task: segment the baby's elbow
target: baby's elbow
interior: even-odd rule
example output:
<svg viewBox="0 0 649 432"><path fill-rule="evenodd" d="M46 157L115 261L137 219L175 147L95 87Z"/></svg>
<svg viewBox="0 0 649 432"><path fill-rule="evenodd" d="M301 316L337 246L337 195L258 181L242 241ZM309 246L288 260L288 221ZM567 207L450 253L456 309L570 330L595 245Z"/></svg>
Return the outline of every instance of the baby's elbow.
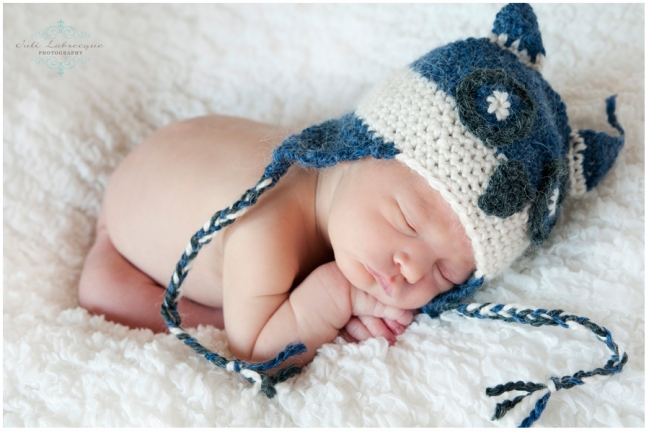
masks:
<svg viewBox="0 0 649 432"><path fill-rule="evenodd" d="M246 346L236 342L228 338L229 345L230 351L235 358L241 361L246 362L254 362L253 357L253 352L254 346Z"/></svg>
<svg viewBox="0 0 649 432"><path fill-rule="evenodd" d="M275 344L265 344L261 342L256 344L249 350L243 350L231 349L231 353L237 360L248 363L265 363L279 356L287 347L279 347ZM286 360L272 368L264 371L272 375L279 370L292 364L301 367L312 361L316 351L315 349L310 349L300 354L290 355L286 355Z"/></svg>
<svg viewBox="0 0 649 432"><path fill-rule="evenodd" d="M262 362L268 360L262 356L263 351L259 349L263 347L264 343L259 341L261 340L261 335L256 338L250 335L245 335L240 332L232 331L227 331L227 335L230 351L235 358L241 361L252 363L253 362Z"/></svg>
<svg viewBox="0 0 649 432"><path fill-rule="evenodd" d="M275 358L290 344L296 343L302 341L296 340L289 342L282 341L284 335L273 332L264 332L257 339L249 343L242 343L239 341L232 340L228 337L230 351L236 359L248 363L263 363ZM314 353L307 352L306 355L292 356L287 360L287 363L283 363L277 367L281 367L291 363L304 364L312 359Z"/></svg>

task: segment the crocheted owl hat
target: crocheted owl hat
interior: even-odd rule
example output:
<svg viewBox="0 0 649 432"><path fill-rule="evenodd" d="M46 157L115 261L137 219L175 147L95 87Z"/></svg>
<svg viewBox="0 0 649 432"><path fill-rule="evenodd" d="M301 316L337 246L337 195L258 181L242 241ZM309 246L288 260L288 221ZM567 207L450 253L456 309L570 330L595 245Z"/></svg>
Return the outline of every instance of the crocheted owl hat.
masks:
<svg viewBox="0 0 649 432"><path fill-rule="evenodd" d="M420 174L446 200L461 222L471 242L476 264L475 273L465 282L434 298L421 310L433 317L456 306L455 302L467 296L504 270L531 245L539 245L547 240L558 219L566 194L578 197L594 187L612 166L624 142L624 131L616 121L614 96L606 101L607 121L622 134L616 137L590 130L571 131L565 105L540 73L545 53L535 14L528 4L509 4L497 14L492 31L488 38L470 38L435 49L391 76L363 98L355 112L308 128L287 138L275 149L260 181L227 209L218 212L193 236L176 268L166 293L162 314L171 332L213 363L240 373L271 397L275 392L273 385L300 371L297 367L288 367L271 377L260 372L277 366L290 356L302 352L305 346L299 344L290 346L276 358L261 364L250 364L221 357L204 348L181 329L177 306L181 285L197 253L219 230L233 222L255 204L259 196L274 186L294 162L306 167L322 168L367 157L398 160ZM482 307L456 307L463 314L484 319L489 313L511 321L516 309L509 309L508 316L497 306L490 312ZM540 308L537 320L543 315L547 325L557 325L559 320Z"/></svg>

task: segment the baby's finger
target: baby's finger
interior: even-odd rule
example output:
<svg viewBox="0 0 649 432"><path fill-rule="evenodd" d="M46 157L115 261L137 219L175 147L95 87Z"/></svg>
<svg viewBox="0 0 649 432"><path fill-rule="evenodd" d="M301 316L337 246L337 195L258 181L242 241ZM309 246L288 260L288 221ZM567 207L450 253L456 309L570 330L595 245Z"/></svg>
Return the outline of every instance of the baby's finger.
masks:
<svg viewBox="0 0 649 432"><path fill-rule="evenodd" d="M403 334L405 330L405 326L394 320L384 318L383 321L387 327L391 330L393 334L398 335L399 335Z"/></svg>
<svg viewBox="0 0 649 432"><path fill-rule="evenodd" d="M347 342L351 343L355 343L359 342L359 340L355 338L343 327L343 328L339 330L339 336L340 336Z"/></svg>
<svg viewBox="0 0 649 432"><path fill-rule="evenodd" d="M383 337L389 341L390 345L396 343L396 338L394 334L386 325L382 319L371 316L362 316L358 318L361 319L360 320L371 334L375 337Z"/></svg>
<svg viewBox="0 0 649 432"><path fill-rule="evenodd" d="M359 319L358 317L352 317L345 326L344 329L351 337L357 341L361 341L366 340L372 337L372 335L363 323Z"/></svg>
<svg viewBox="0 0 649 432"><path fill-rule="evenodd" d="M404 314L398 319L397 318L398 323L404 326L405 326L409 325L412 321L414 317L413 311L411 310L406 310Z"/></svg>
<svg viewBox="0 0 649 432"><path fill-rule="evenodd" d="M412 320L412 312L408 310L387 306L376 299L376 298L357 288L352 288L351 294L352 300L352 316L373 316L379 318L384 318L396 320L403 325L408 325Z"/></svg>
<svg viewBox="0 0 649 432"><path fill-rule="evenodd" d="M391 319L396 321L400 324L404 326L410 324L413 318L413 313L409 310L403 309L399 309L394 307L388 306L383 305L382 303L378 303L376 309L376 313L372 314L374 316L386 319Z"/></svg>

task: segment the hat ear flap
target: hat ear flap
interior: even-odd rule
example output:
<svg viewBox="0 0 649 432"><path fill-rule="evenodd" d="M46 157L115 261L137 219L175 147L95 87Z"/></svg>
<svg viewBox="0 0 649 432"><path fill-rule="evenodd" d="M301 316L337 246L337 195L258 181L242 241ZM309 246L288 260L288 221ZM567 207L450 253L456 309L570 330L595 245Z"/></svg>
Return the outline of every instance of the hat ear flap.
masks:
<svg viewBox="0 0 649 432"><path fill-rule="evenodd" d="M456 285L450 290L437 296L433 299L421 309L422 313L425 313L434 318L450 308L454 308L453 305L457 306L456 302L457 302L472 294L483 285L485 279L484 276L479 278L474 274L466 281L460 285Z"/></svg>
<svg viewBox="0 0 649 432"><path fill-rule="evenodd" d="M267 168L266 177L273 177L272 170L278 165L285 163L298 163L305 167L326 168L344 161L353 161L369 156L379 159L391 159L399 153L393 144L372 136L365 124L357 117L352 112L337 119L333 119L307 128L298 134L293 135L285 139L280 146L273 151L272 162Z"/></svg>
<svg viewBox="0 0 649 432"><path fill-rule="evenodd" d="M590 129L572 132L568 157L570 172L571 195L578 197L595 187L611 168L624 143L624 131L617 121L615 114L615 95L606 100L606 107L609 124L620 132L620 136L614 137L602 132L596 132Z"/></svg>
<svg viewBox="0 0 649 432"><path fill-rule="evenodd" d="M496 17L490 38L491 42L495 43L503 49L507 49L516 55L520 61L529 67L540 72L545 57L545 53L540 32L535 14L529 4L519 3L514 3L503 7Z"/></svg>

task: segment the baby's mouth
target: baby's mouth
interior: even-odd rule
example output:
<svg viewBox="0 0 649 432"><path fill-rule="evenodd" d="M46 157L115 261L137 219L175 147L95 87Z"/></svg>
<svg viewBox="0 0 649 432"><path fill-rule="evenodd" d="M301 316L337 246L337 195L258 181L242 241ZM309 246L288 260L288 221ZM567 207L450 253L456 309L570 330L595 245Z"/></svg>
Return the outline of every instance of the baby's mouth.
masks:
<svg viewBox="0 0 649 432"><path fill-rule="evenodd" d="M370 268L370 267L366 266L367 271L374 277L377 282L384 290L388 296L392 296L393 288L393 286L387 282L387 280L381 275Z"/></svg>

